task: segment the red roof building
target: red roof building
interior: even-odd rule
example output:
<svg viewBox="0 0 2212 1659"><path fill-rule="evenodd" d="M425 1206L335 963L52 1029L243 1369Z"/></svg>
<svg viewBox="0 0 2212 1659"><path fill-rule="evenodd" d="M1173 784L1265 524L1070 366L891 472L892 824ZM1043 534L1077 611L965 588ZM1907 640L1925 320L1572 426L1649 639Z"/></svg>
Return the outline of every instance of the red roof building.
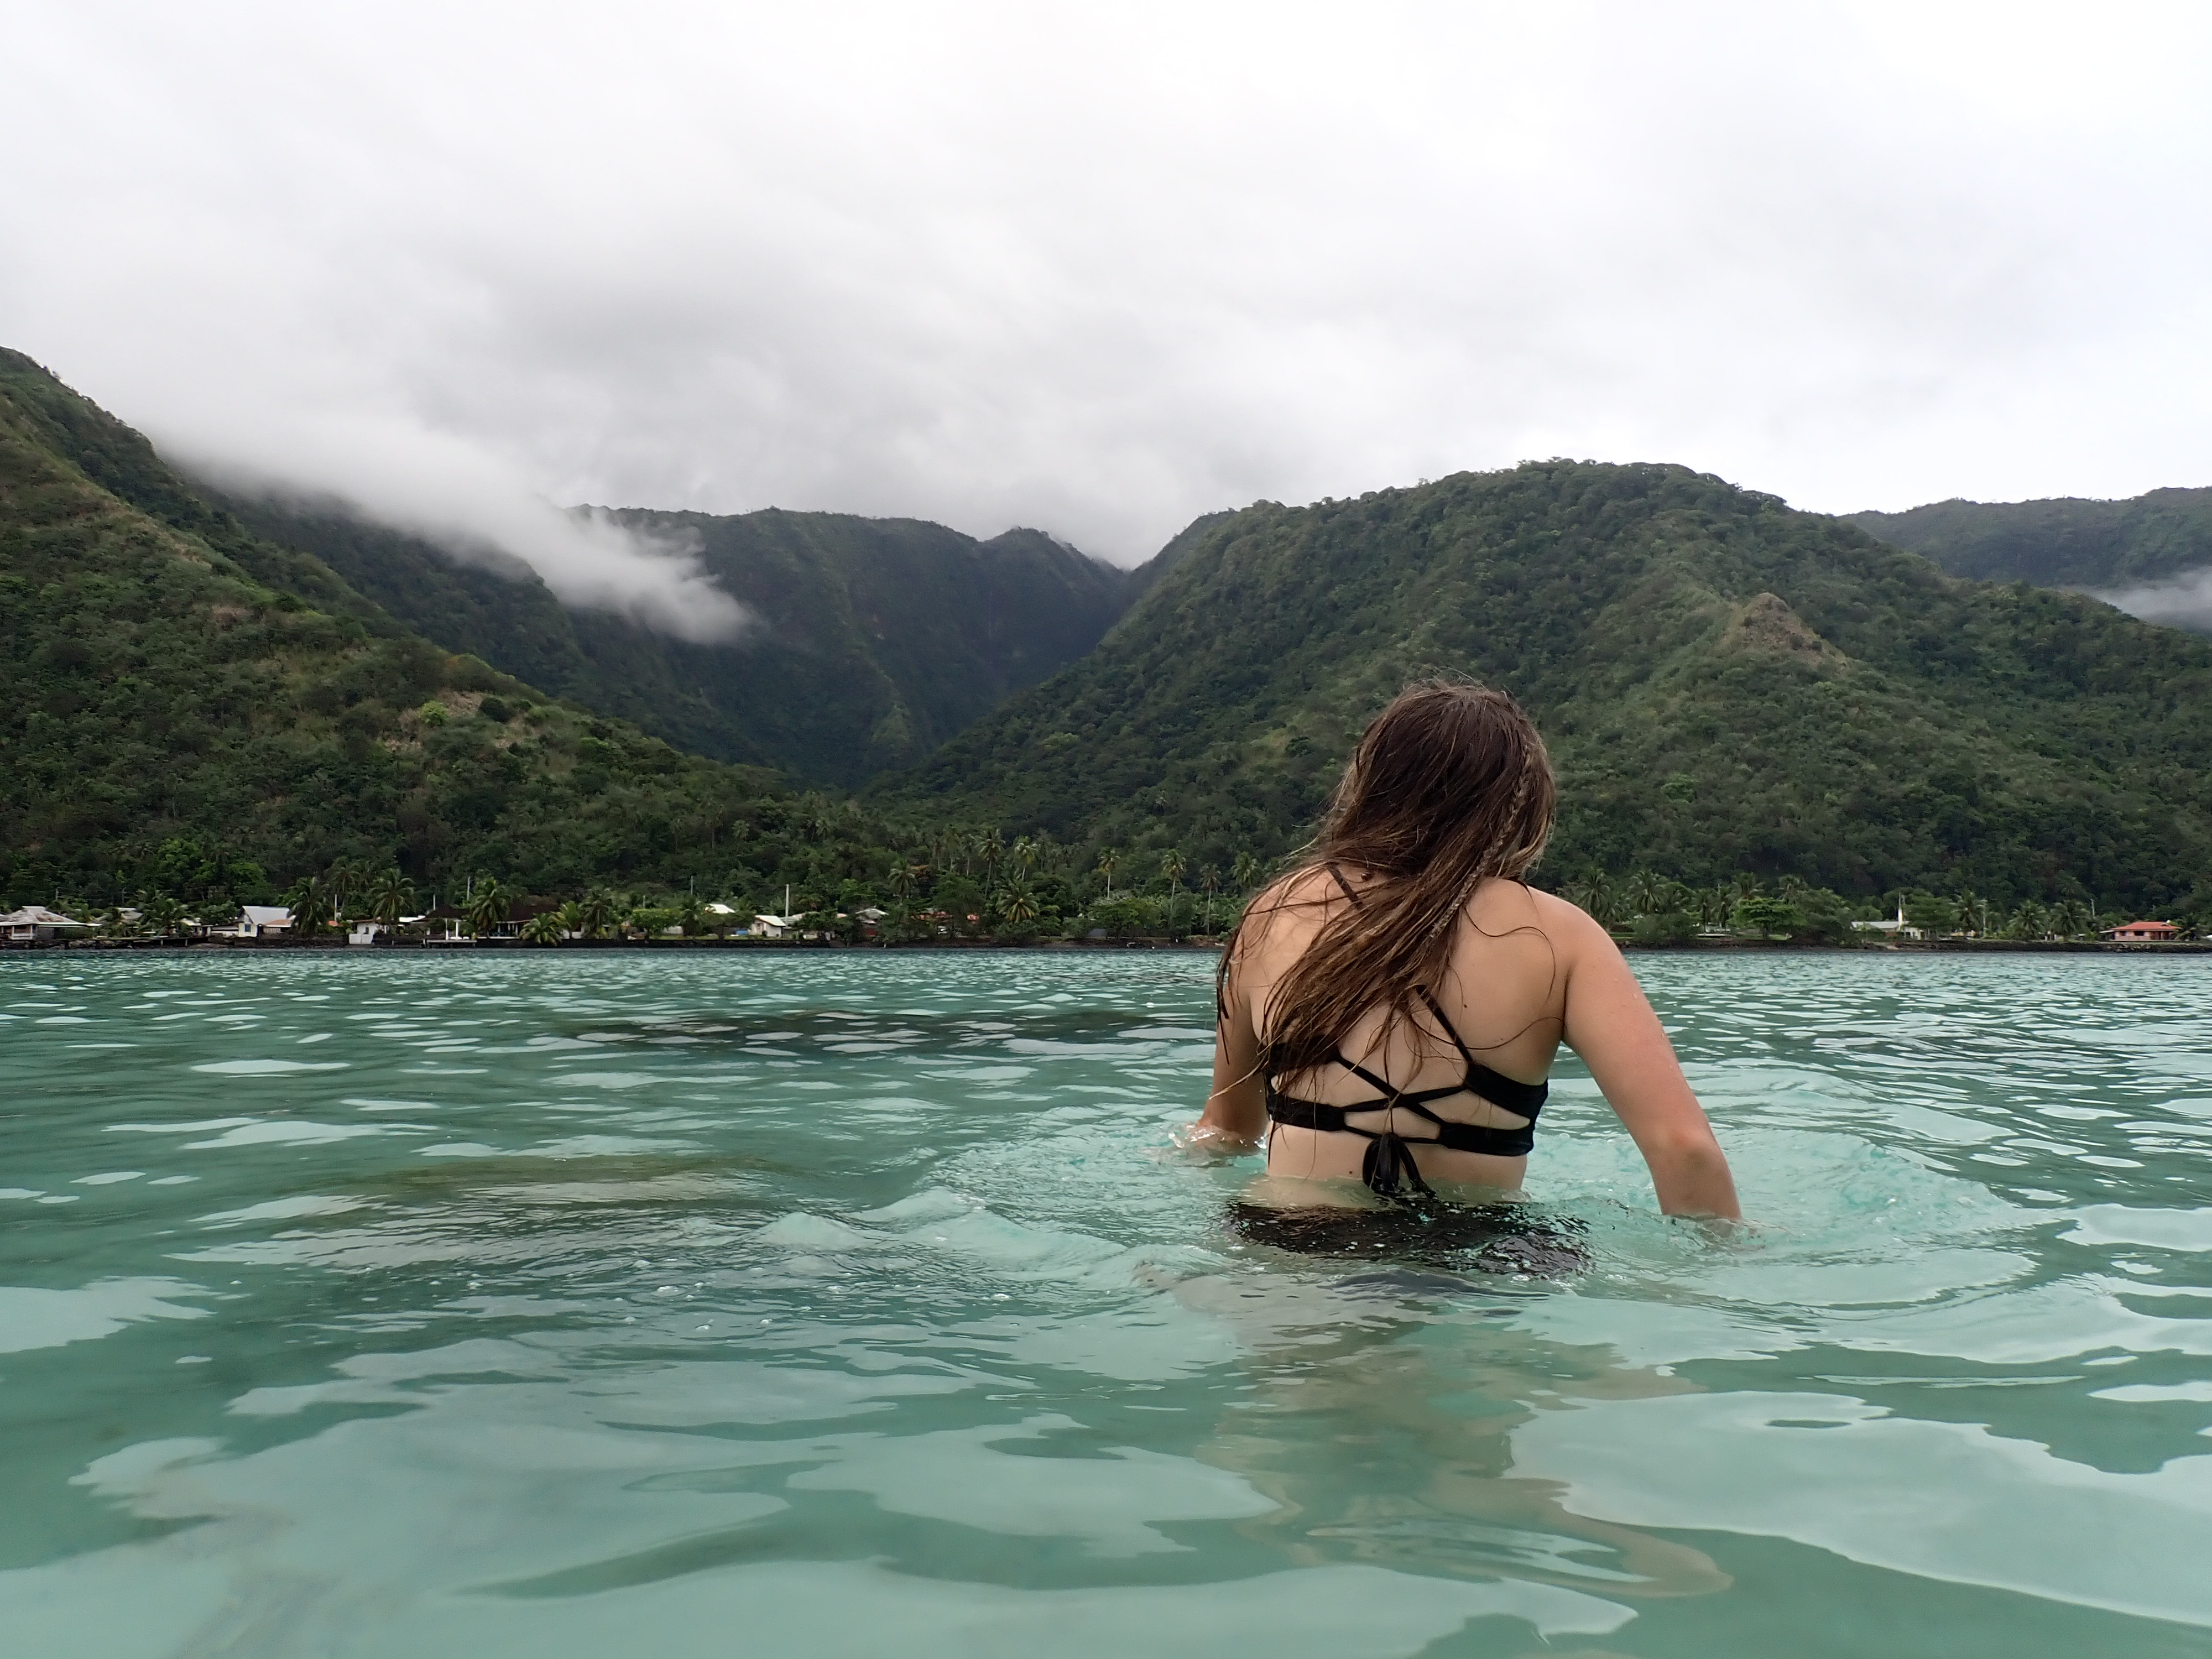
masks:
<svg viewBox="0 0 2212 1659"><path fill-rule="evenodd" d="M2139 921L2104 930L2103 937L2115 942L2170 942L2179 938L2181 930L2173 923L2153 921Z"/></svg>

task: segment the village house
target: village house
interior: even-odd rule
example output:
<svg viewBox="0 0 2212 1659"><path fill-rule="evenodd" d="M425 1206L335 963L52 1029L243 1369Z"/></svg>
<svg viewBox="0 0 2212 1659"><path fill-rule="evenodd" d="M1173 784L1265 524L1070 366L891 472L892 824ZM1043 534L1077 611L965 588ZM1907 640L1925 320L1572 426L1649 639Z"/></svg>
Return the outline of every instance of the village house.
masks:
<svg viewBox="0 0 2212 1659"><path fill-rule="evenodd" d="M2142 942L2169 942L2180 938L2180 929L2177 925L2166 921L2138 921L2103 930L2102 938L2116 943Z"/></svg>
<svg viewBox="0 0 2212 1659"><path fill-rule="evenodd" d="M0 942L13 944L31 944L92 930L93 924L73 919L34 903L0 916Z"/></svg>

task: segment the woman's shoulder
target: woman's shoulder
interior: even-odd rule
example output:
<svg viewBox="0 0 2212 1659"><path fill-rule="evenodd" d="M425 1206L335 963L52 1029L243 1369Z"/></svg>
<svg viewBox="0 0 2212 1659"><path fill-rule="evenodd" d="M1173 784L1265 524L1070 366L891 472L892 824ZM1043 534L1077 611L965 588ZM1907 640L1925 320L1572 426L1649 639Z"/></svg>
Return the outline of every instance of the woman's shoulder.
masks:
<svg viewBox="0 0 2212 1659"><path fill-rule="evenodd" d="M1523 883L1500 878L1486 882L1469 904L1474 919L1486 932L1498 932L1501 927L1534 927L1540 931L1555 948L1577 950L1597 941L1610 944L1610 934L1586 912L1569 900Z"/></svg>

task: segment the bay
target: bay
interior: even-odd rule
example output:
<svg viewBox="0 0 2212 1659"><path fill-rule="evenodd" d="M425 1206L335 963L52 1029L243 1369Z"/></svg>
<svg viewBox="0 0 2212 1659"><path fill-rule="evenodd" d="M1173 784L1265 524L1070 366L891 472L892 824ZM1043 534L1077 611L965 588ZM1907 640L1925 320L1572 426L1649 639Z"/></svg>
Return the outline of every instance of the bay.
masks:
<svg viewBox="0 0 2212 1659"><path fill-rule="evenodd" d="M1530 1176L1535 1216L1578 1241L1588 1266L1552 1279L1493 1273L1449 1248L1351 1259L1291 1255L1234 1232L1226 1206L1257 1165L1194 1168L1168 1146L1206 1091L1212 961L1195 953L551 952L21 955L0 964L0 1437L15 1501L0 1512L0 1627L25 1655L1194 1654L1249 1643L1282 1655L2203 1655L2212 1617L2212 979L2197 959L1645 954L1635 959L1735 1163L1753 1226L1735 1235L1657 1216L1640 1161L1578 1066L1563 1063Z"/></svg>

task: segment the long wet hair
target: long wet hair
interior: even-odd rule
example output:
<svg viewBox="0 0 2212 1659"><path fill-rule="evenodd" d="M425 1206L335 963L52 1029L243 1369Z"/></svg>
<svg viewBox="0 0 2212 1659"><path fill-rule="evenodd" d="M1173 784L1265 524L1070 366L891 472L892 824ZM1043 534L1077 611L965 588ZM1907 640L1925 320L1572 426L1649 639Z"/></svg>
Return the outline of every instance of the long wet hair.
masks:
<svg viewBox="0 0 2212 1659"><path fill-rule="evenodd" d="M1429 679L1409 685L1370 724L1354 750L1313 844L1238 923L1217 971L1218 1005L1225 1011L1229 978L1247 928L1267 926L1305 874L1334 862L1376 878L1327 921L1268 997L1258 1071L1263 1078L1292 1077L1326 1064L1359 1018L1378 1006L1420 1031L1416 1006L1421 988L1437 986L1447 970L1460 917L1485 879L1519 880L1540 856L1553 825L1557 793L1547 753L1535 726L1510 695L1469 681ZM1340 896L1332 880L1326 893L1296 902L1321 903Z"/></svg>

